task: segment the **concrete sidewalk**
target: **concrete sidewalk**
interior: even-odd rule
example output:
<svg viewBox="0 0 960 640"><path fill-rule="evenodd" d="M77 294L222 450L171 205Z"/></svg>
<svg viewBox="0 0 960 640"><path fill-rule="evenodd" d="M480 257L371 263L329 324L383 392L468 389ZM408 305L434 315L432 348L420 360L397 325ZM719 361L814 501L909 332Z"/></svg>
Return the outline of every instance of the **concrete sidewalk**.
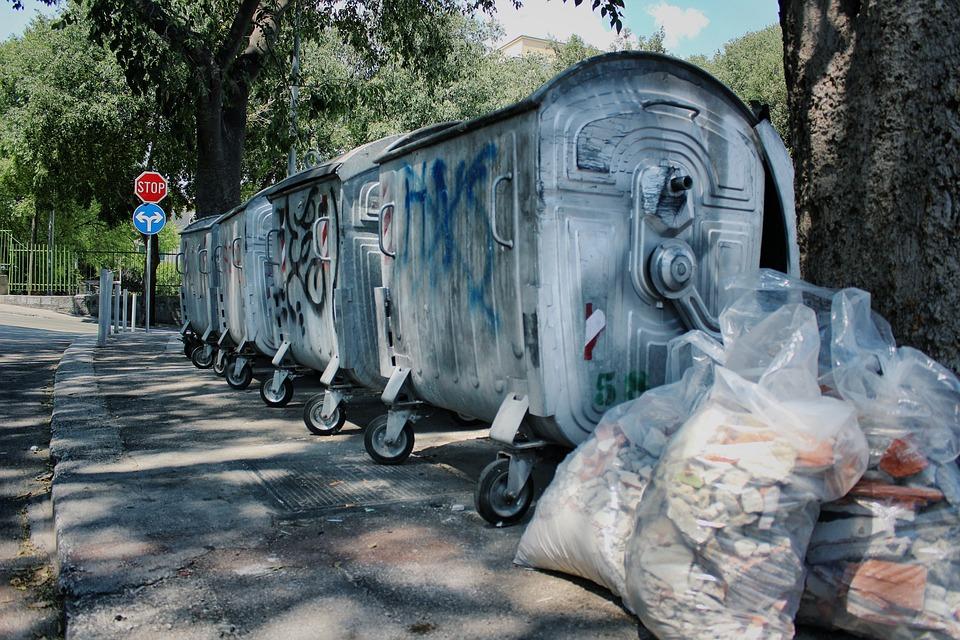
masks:
<svg viewBox="0 0 960 640"><path fill-rule="evenodd" d="M184 357L174 333L126 334L97 350L91 338L77 341L66 352L57 375L51 449L56 459L53 493L61 584L65 599L68 638L412 638L652 638L606 591L567 577L520 569L511 563L523 527L492 528L474 512L472 494L476 477L497 451L481 431L466 431L439 417L418 423L416 454L402 467L373 465L364 452L360 428L349 421L339 436L324 438L309 435L301 421L302 406L311 393L300 389L287 409L269 409L261 403L257 389L235 392L211 371L196 371ZM349 405L348 418L362 425L383 411L377 397ZM840 638L844 635L803 633L798 638ZM541 489L552 469L539 469Z"/></svg>
<svg viewBox="0 0 960 640"><path fill-rule="evenodd" d="M261 403L257 390L233 391L210 371L197 371L183 358L173 333L124 335L99 350L86 338L68 348L58 373L51 449L58 461L53 488L61 583L66 601L67 637L209 638L244 636L263 638L585 638L636 638L639 626L608 594L568 579L512 567L511 560L522 528L498 529L488 525L473 511L473 482L496 451L480 431L465 431L441 420L419 424L416 454L402 467L373 465L364 452L360 430L351 422L334 438L311 437L299 419L308 393L299 392L287 409L269 409ZM378 399L351 405L348 418L364 423L382 411Z"/></svg>

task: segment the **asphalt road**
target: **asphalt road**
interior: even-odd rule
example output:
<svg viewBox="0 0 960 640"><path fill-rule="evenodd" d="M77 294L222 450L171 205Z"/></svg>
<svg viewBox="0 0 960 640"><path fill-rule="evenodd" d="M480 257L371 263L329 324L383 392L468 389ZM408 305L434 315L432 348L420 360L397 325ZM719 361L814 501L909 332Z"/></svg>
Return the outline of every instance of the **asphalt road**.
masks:
<svg viewBox="0 0 960 640"><path fill-rule="evenodd" d="M96 331L96 324L62 314L0 304L0 454L0 637L12 639L60 636L62 612L55 588L56 578L51 560L54 553L50 496L51 462L49 458L50 424L53 381L58 363L64 350L78 336Z"/></svg>

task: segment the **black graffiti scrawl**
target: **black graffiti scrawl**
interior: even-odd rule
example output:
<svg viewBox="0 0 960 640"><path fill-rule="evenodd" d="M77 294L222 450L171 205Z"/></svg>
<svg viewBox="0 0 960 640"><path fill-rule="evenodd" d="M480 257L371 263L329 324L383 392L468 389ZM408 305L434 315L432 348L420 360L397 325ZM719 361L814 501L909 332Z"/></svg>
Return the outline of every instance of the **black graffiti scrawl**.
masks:
<svg viewBox="0 0 960 640"><path fill-rule="evenodd" d="M320 187L312 187L301 208L291 201L283 211L278 239L280 258L280 280L283 284L275 294L279 316L278 320L281 332L281 339L286 339L296 331L302 338L307 332L303 304L311 304L315 313L319 314L328 300L325 274L329 263L322 261L314 249L314 228L317 220L328 215L329 204L327 195L321 192ZM302 292L306 295L291 295L287 292Z"/></svg>

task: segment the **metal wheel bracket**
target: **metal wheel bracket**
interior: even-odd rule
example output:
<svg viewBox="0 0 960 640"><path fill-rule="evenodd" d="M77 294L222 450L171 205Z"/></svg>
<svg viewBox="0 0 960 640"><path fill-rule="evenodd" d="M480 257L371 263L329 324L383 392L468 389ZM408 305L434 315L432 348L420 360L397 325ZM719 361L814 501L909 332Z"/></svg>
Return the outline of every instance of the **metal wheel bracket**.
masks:
<svg viewBox="0 0 960 640"><path fill-rule="evenodd" d="M180 329L179 333L183 336L185 336L188 329L190 325L189 321L186 321Z"/></svg>
<svg viewBox="0 0 960 640"><path fill-rule="evenodd" d="M321 376L320 383L329 387L333 382L339 369L339 355L334 355L329 362Z"/></svg>
<svg viewBox="0 0 960 640"><path fill-rule="evenodd" d="M226 358L226 354L223 350L219 350L216 355L215 364L219 366L223 364L223 360ZM205 345L204 349L210 348L210 345Z"/></svg>
<svg viewBox="0 0 960 640"><path fill-rule="evenodd" d="M514 452L506 456L509 458L509 465L507 487L507 496L511 499L516 499L530 477L536 460L536 454L532 452Z"/></svg>
<svg viewBox="0 0 960 640"><path fill-rule="evenodd" d="M212 327L208 327L205 331L203 335L201 336L200 340L205 343L208 342L209 337L212 331Z"/></svg>
<svg viewBox="0 0 960 640"><path fill-rule="evenodd" d="M387 422L384 441L388 446L392 446L396 444L401 433L407 422L410 421L413 411L409 409L400 409L398 410L389 410L387 417Z"/></svg>
<svg viewBox="0 0 960 640"><path fill-rule="evenodd" d="M289 371L282 369L278 369L274 371L270 390L273 393L279 395L281 391L284 382L290 375Z"/></svg>
<svg viewBox="0 0 960 640"><path fill-rule="evenodd" d="M406 367L400 367L395 367L381 396L381 400L388 405L393 405L400 393L410 374L410 369Z"/></svg>
<svg viewBox="0 0 960 640"><path fill-rule="evenodd" d="M506 444L513 444L517 434L529 409L529 397L525 395L520 395L513 393L508 393L502 402L490 430L490 437L494 440Z"/></svg>
<svg viewBox="0 0 960 640"><path fill-rule="evenodd" d="M228 333L225 331L220 335L219 339L216 343L218 347L221 347L228 337Z"/></svg>
<svg viewBox="0 0 960 640"><path fill-rule="evenodd" d="M345 394L341 390L334 388L328 388L325 393L321 413L321 417L324 419L329 419L343 401Z"/></svg>
<svg viewBox="0 0 960 640"><path fill-rule="evenodd" d="M280 367L281 363L283 359L290 347L290 343L284 339L270 363L275 367Z"/></svg>
<svg viewBox="0 0 960 640"><path fill-rule="evenodd" d="M235 360L234 367L234 375L239 377L243 369L247 362L247 358L243 356L237 356Z"/></svg>

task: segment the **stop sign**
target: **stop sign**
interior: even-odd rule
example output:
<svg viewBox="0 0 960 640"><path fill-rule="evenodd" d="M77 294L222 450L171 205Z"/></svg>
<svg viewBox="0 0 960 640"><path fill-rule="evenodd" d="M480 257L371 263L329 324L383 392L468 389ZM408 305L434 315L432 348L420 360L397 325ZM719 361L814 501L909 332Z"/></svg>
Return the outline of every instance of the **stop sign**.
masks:
<svg viewBox="0 0 960 640"><path fill-rule="evenodd" d="M134 183L136 195L145 203L158 203L166 197L167 193L167 182L166 178L157 172L149 171L145 171L136 178Z"/></svg>

